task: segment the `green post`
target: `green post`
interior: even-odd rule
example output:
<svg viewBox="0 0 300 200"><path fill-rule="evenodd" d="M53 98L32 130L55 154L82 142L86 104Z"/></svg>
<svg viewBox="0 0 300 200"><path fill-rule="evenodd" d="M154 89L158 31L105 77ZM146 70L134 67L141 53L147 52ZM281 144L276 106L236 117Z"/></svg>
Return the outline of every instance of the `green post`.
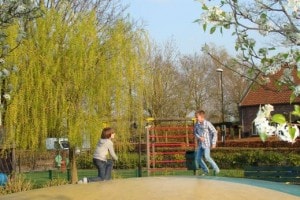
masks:
<svg viewBox="0 0 300 200"><path fill-rule="evenodd" d="M47 171L49 172L49 179L52 180L53 179L53 175L52 170Z"/></svg>
<svg viewBox="0 0 300 200"><path fill-rule="evenodd" d="M139 166L136 170L136 177L142 177L142 171L140 167Z"/></svg>
<svg viewBox="0 0 300 200"><path fill-rule="evenodd" d="M67 180L70 181L71 180L71 176L70 169L67 169Z"/></svg>

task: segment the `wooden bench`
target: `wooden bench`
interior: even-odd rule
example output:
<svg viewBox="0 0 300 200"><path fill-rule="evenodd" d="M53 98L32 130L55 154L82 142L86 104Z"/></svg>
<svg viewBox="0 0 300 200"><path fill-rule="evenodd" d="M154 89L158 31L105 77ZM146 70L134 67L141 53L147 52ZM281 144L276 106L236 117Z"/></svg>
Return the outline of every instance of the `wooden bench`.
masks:
<svg viewBox="0 0 300 200"><path fill-rule="evenodd" d="M284 182L294 184L300 184L300 166L249 166L244 169L244 178L257 179L270 181L279 182Z"/></svg>

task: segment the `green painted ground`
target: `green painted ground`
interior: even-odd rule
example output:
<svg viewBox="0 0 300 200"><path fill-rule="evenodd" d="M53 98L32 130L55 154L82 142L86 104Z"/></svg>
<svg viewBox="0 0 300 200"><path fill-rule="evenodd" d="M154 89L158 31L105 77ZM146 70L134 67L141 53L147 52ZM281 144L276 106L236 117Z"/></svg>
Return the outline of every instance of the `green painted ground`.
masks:
<svg viewBox="0 0 300 200"><path fill-rule="evenodd" d="M241 178L222 177L216 176L205 176L200 178L222 181L227 182L231 182L236 183L249 185L259 187L265 188L282 192L294 195L300 197L300 185L293 185L285 183L274 182L258 180Z"/></svg>

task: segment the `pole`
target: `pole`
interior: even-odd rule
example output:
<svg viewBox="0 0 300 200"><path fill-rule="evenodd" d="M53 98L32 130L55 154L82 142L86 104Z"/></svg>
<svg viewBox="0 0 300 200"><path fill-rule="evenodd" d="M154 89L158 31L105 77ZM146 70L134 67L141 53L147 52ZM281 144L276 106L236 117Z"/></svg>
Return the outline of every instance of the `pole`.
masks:
<svg viewBox="0 0 300 200"><path fill-rule="evenodd" d="M221 100L222 114L222 124L224 124L224 99L223 84L223 73L222 71L220 76L221 82Z"/></svg>
<svg viewBox="0 0 300 200"><path fill-rule="evenodd" d="M225 122L224 115L224 99L223 82L223 69L219 68L216 71L220 73L220 80L221 96L221 113L222 119L221 132L222 142L225 143L226 130L226 126L224 122Z"/></svg>

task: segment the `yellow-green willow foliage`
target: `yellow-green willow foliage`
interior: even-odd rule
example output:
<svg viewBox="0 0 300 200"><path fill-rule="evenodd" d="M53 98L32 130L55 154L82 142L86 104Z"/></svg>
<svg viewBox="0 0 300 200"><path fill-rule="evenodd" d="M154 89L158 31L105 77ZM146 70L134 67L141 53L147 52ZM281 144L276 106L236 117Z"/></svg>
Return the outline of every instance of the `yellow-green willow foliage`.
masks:
<svg viewBox="0 0 300 200"><path fill-rule="evenodd" d="M78 122L84 119L84 113L81 107L85 90L88 84L89 68L93 67L96 57L94 51L86 44L93 43L96 49L97 41L97 34L94 22L88 20L94 20L92 13L84 18L71 24L64 21L62 16L54 10L49 10L44 17L39 19L33 24L29 26L27 31L29 39L13 53L13 62L18 64L19 68L19 72L13 81L13 85L17 87L11 103L8 108L6 115L5 127L9 140L15 142L17 146L23 149L36 149L44 147L46 137L69 137L73 145L80 143L79 137L74 137L84 125Z"/></svg>
<svg viewBox="0 0 300 200"><path fill-rule="evenodd" d="M143 118L143 98L142 94L144 90L144 63L140 56L145 54L143 46L145 41L143 30L133 31L131 24L120 20L114 26L107 30L108 32L109 38L101 48L101 52L104 52L104 60L102 60L104 66L108 69L99 74L99 80L107 80L106 85L101 85L104 90L104 95L98 95L99 98L105 98L104 102L109 102L109 113L116 122L117 130L117 139L123 141L127 141L126 138L129 138L132 133L128 131L133 122L136 122L140 128L141 127ZM138 131L143 131L142 129ZM120 148L125 148L124 146Z"/></svg>
<svg viewBox="0 0 300 200"><path fill-rule="evenodd" d="M5 119L6 137L6 142L15 143L18 148L25 149L45 149L45 138L50 137L67 137L72 147L81 147L83 137L89 138L93 149L99 137L101 129L105 126L104 123L110 123L117 131L117 142L123 144L120 149L125 152L127 148L126 144L130 135L130 124L134 121L141 125L143 117L143 86L144 68L143 63L145 44L146 40L142 31L135 30L127 20L120 20L112 27L107 27L106 38L98 38L95 12L77 13L76 21L65 21L65 17L56 10L52 9L45 11L45 17L36 20L27 26L28 39L10 55L10 62L19 65L19 73L10 78L10 82L16 87L11 101L8 106Z"/></svg>

